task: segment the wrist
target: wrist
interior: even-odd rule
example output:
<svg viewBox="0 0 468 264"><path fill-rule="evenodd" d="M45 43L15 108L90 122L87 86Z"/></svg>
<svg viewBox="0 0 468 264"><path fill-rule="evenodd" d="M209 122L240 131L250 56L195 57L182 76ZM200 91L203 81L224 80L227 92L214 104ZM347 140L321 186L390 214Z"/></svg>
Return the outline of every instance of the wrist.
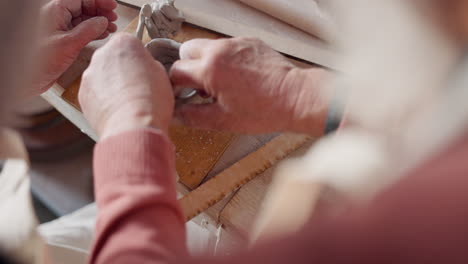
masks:
<svg viewBox="0 0 468 264"><path fill-rule="evenodd" d="M164 124L149 111L139 110L131 110L127 108L123 108L118 111L114 113L104 122L102 127L98 132L101 140L105 139L112 136L123 133L128 131L141 129L152 128L158 129L162 131L164 135L168 136L168 125Z"/></svg>
<svg viewBox="0 0 468 264"><path fill-rule="evenodd" d="M329 106L331 99L331 93L326 89L324 84L328 73L327 70L319 68L307 69L295 68L289 72L284 83L286 85L294 92L295 98L290 115L291 117L289 126L289 130L299 133L303 133L313 135L321 135L324 133Z"/></svg>

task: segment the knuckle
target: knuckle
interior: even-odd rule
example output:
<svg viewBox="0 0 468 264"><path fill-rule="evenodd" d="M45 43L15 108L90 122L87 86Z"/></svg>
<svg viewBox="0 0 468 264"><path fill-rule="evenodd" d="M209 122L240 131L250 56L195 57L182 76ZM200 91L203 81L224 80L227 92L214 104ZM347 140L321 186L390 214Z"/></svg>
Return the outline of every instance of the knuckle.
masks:
<svg viewBox="0 0 468 264"><path fill-rule="evenodd" d="M250 43L254 45L257 44L257 45L261 45L265 44L261 39L253 37L239 37L241 38L237 38L237 41L246 43Z"/></svg>
<svg viewBox="0 0 468 264"><path fill-rule="evenodd" d="M228 39L219 40L213 43L209 50L211 51L210 55L205 57L202 63L203 74L206 82L213 85L222 78L222 75L230 70L230 64L234 62L233 57L236 55L237 45L234 40Z"/></svg>
<svg viewBox="0 0 468 264"><path fill-rule="evenodd" d="M220 73L223 69L222 63L221 60L214 56L202 62L202 64L203 74L206 82L212 84L219 78Z"/></svg>
<svg viewBox="0 0 468 264"><path fill-rule="evenodd" d="M211 53L210 55L206 57L205 61L205 65L209 71L215 70L220 67L222 67L223 62L229 59L229 58L234 47L235 43L229 40L220 40L214 43L213 43L211 49L210 47Z"/></svg>
<svg viewBox="0 0 468 264"><path fill-rule="evenodd" d="M237 44L235 42L233 39L222 39L213 43L212 50L212 54L214 54L216 56L225 56L229 54L231 50L235 48Z"/></svg>
<svg viewBox="0 0 468 264"><path fill-rule="evenodd" d="M247 37L241 37L235 39L238 45L237 51L240 53L245 52L257 52L262 50L266 50L268 46L266 43L261 40L257 38Z"/></svg>
<svg viewBox="0 0 468 264"><path fill-rule="evenodd" d="M237 41L240 42L254 42L258 40L257 38L251 37L239 37L234 39Z"/></svg>

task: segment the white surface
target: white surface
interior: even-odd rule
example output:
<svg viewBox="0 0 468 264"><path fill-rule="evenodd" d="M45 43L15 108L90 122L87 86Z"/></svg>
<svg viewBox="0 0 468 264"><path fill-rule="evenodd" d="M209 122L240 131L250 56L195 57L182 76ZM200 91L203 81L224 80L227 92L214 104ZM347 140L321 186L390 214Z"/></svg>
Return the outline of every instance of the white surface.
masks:
<svg viewBox="0 0 468 264"><path fill-rule="evenodd" d="M73 213L46 224L41 225L39 228L40 235L47 244L47 248L53 263L71 263L76 264L80 263L85 264L92 246L94 240L95 224L98 211L95 204L90 204ZM210 230L208 226L200 225L192 221L186 224L187 236L187 246L190 254L195 255L202 255L208 248L216 238L216 232L212 229Z"/></svg>
<svg viewBox="0 0 468 264"><path fill-rule="evenodd" d="M234 0L176 0L175 4L177 8L181 10L186 18L187 22L218 32L231 36L240 36L260 38L276 50L295 57L325 66L333 68L333 63L334 52L322 41L294 27L275 19L270 16ZM153 1L151 0L125 0L120 2L122 2L137 6L141 6L146 3Z"/></svg>
<svg viewBox="0 0 468 264"><path fill-rule="evenodd" d="M55 83L48 91L41 95L45 100L53 106L64 116L69 120L83 132L96 141L99 139L97 135L89 124L80 111L70 104L64 101L61 96L65 90L59 85Z"/></svg>
<svg viewBox="0 0 468 264"><path fill-rule="evenodd" d="M268 14L287 23L321 39L328 40L335 31L334 27L335 27L326 9L322 8L323 2L318 0L237 0Z"/></svg>

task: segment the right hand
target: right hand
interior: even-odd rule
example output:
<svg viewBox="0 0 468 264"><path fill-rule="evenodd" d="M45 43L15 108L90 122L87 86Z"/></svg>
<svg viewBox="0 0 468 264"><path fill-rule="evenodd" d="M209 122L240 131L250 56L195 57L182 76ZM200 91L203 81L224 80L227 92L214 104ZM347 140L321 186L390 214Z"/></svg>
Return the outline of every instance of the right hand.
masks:
<svg viewBox="0 0 468 264"><path fill-rule="evenodd" d="M79 100L84 114L101 139L130 130L152 127L160 129L167 135L168 127L173 115L174 97L169 79L163 66L153 58L138 39L128 34L117 34L104 46L95 53L89 67L83 75L81 87L79 93Z"/></svg>
<svg viewBox="0 0 468 264"><path fill-rule="evenodd" d="M291 130L291 124L297 114L297 108L302 95L300 83L296 83L295 76L298 69L284 57L273 50L260 40L248 38L235 38L218 40L196 39L183 44L180 51L181 59L173 65L170 75L174 87L186 87L198 89L215 99L215 103L198 105L183 105L176 110L177 117L187 125L201 128L252 133L265 133L269 132Z"/></svg>

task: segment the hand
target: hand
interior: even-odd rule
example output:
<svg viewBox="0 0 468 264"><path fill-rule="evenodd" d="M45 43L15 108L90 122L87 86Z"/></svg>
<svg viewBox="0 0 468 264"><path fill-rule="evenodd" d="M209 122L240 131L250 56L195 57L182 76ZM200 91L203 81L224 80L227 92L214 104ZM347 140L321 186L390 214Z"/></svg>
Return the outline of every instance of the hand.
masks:
<svg viewBox="0 0 468 264"><path fill-rule="evenodd" d="M211 40L199 39L186 42L180 49L181 60L175 63L170 74L172 82L175 87L188 87L197 89L215 99L215 103L198 105L184 105L176 109L176 116L187 125L208 129L225 130L252 133L264 133L278 131L294 130L306 110L304 109L311 101L303 97L308 95L308 91L303 87L305 72L297 68L284 57L270 48L266 44L259 40L247 38L233 38L235 39ZM317 119L316 123L321 121Z"/></svg>
<svg viewBox="0 0 468 264"><path fill-rule="evenodd" d="M45 56L43 69L39 74L39 92L44 92L67 70L76 59L83 48L92 41L106 38L109 34L117 31L117 26L113 23L117 18L117 14L113 11L117 6L116 0L51 0L41 8L41 18L45 25L46 31L46 35L41 44L41 52Z"/></svg>
<svg viewBox="0 0 468 264"><path fill-rule="evenodd" d="M155 61L139 40L129 34L118 34L94 54L90 66L84 73L79 94L79 100L84 114L101 139L126 131L140 128L153 127L160 129L167 135L168 127L173 115L174 97L169 79L164 68L160 63Z"/></svg>

